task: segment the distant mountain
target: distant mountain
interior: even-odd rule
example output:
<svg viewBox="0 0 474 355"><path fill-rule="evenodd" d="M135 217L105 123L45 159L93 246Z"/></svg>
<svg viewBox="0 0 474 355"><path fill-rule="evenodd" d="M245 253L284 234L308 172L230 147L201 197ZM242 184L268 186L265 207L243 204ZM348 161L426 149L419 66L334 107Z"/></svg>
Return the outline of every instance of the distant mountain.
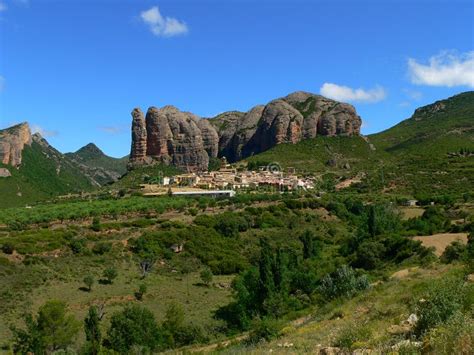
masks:
<svg viewBox="0 0 474 355"><path fill-rule="evenodd" d="M162 108L150 107L145 117L141 110L137 108L132 111L132 146L130 158L130 166L143 166L162 163L187 170L207 170L210 160L224 156L232 162L263 152L277 145L287 143L293 144L318 136L358 136L360 131L361 121L353 106L310 93L296 92L285 97L274 100L265 105L256 106L245 113L234 111L227 112L210 119L203 119L191 113L183 112L172 106L166 106Z"/></svg>
<svg viewBox="0 0 474 355"><path fill-rule="evenodd" d="M22 205L57 195L86 191L118 179L124 171L127 159L116 159L105 156L98 148L85 147L77 152L65 155L56 150L38 133L32 135L28 123L23 123L0 131L0 207L5 207Z"/></svg>
<svg viewBox="0 0 474 355"><path fill-rule="evenodd" d="M121 158L115 158L105 155L94 143L90 143L73 153L66 153L65 156L75 162L83 171L89 177L100 185L103 185L118 180L121 176L125 174L127 170L128 156Z"/></svg>

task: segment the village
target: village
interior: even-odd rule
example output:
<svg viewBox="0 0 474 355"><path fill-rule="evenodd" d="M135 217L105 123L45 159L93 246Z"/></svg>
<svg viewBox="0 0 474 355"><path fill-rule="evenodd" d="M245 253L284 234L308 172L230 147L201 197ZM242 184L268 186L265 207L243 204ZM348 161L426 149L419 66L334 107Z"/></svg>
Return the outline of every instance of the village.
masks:
<svg viewBox="0 0 474 355"><path fill-rule="evenodd" d="M160 177L154 181L156 183L140 184L144 196L151 196L167 194L178 195L206 195L215 197L220 196L234 196L237 190L259 190L277 192L293 191L299 189L314 189L314 179L299 177L294 168L287 168L285 172L277 164L273 164L259 167L257 171L247 169L240 166L238 168L228 164L225 158L222 158L220 170L215 171L195 172L166 177Z"/></svg>

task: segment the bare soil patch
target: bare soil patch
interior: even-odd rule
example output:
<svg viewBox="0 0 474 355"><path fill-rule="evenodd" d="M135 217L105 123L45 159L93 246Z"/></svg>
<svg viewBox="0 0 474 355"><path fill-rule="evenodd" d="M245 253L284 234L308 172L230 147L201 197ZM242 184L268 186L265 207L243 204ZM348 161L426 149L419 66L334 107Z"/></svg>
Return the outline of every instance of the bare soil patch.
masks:
<svg viewBox="0 0 474 355"><path fill-rule="evenodd" d="M423 246L428 247L435 247L435 254L440 257L448 245L457 240L461 241L463 244L467 244L468 238L468 233L440 233L442 234L437 234L429 236L418 236L413 238L414 240L418 240L422 242Z"/></svg>

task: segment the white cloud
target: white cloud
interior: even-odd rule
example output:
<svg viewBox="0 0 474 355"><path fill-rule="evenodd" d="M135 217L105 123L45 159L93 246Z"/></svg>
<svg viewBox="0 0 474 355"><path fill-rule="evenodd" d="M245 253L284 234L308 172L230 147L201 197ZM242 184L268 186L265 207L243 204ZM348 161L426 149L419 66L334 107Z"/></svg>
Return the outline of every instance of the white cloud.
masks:
<svg viewBox="0 0 474 355"><path fill-rule="evenodd" d="M155 6L145 11L141 12L140 16L142 21L146 24L154 35L159 36L165 37L169 37L186 34L188 30L186 23L175 18L169 17L163 17L161 14L158 6Z"/></svg>
<svg viewBox="0 0 474 355"><path fill-rule="evenodd" d="M433 86L444 86L448 87L461 86L466 86L474 88L474 51L461 54L457 54L453 52L444 51L439 54L430 58L427 65L421 64L411 57L408 61L408 66L410 78L413 84Z"/></svg>
<svg viewBox="0 0 474 355"><path fill-rule="evenodd" d="M4 2L0 2L0 12L3 12L7 10L8 8L8 7Z"/></svg>
<svg viewBox="0 0 474 355"><path fill-rule="evenodd" d="M366 90L361 88L355 89L345 86L335 84L331 83L324 83L320 89L321 96L322 95L332 99L345 102L360 102L373 103L378 102L386 98L386 92L382 87L378 86L372 89Z"/></svg>
<svg viewBox="0 0 474 355"><path fill-rule="evenodd" d="M123 132L124 131L124 127L114 126L102 126L98 128L100 129L99 130L108 134L115 135Z"/></svg>
<svg viewBox="0 0 474 355"><path fill-rule="evenodd" d="M48 130L44 129L38 125L34 124L31 125L31 130L33 134L38 133L44 138L53 137L57 136L58 134L58 132L53 130Z"/></svg>

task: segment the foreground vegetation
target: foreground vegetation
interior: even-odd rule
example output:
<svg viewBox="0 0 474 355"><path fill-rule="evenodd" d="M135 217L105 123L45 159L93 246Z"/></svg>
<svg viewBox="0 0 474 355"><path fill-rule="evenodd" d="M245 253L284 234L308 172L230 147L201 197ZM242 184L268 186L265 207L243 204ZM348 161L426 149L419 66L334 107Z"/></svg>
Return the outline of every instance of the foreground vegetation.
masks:
<svg viewBox="0 0 474 355"><path fill-rule="evenodd" d="M148 350L159 351L197 344L218 343L230 336L247 333L235 350L274 347L275 338L292 336L287 324L308 314L305 324L320 327L342 307L345 321L354 320L347 315L352 306L372 297L373 302L388 302L389 294L402 294L388 277L399 269L419 268L423 278L405 287L414 287L408 309L419 317L418 327L409 331L415 338L440 342L438 334L449 336L449 322L469 321L472 296L471 287L459 289L469 268L468 261L473 259L472 234L467 245L454 242L438 260L432 251L410 237L437 233L473 233L468 204L463 200L446 199L425 207L418 217L403 219L395 199L336 193L317 198L308 194L259 195L251 194L223 200L126 197L88 201L65 201L59 204L44 204L28 209L7 209L0 213L3 229L0 233L0 280L6 287L0 294L0 336L6 351L47 353L66 348L94 354L108 349L123 353ZM389 346L406 336L376 335L369 331L354 335L341 333L337 341L332 338L340 331L329 327L320 339L326 345L350 348L370 347L375 348ZM416 298L435 297L428 285L437 278L450 287L437 285L437 289L454 290L459 297L444 315L416 302ZM397 299L389 316L380 316L386 324L406 315L407 308L397 307ZM369 318L367 328L375 327L374 319ZM445 302L436 298L429 305ZM64 330L59 334L51 331L59 327ZM443 299L452 300L452 294L445 294ZM308 351L318 344L307 343Z"/></svg>

